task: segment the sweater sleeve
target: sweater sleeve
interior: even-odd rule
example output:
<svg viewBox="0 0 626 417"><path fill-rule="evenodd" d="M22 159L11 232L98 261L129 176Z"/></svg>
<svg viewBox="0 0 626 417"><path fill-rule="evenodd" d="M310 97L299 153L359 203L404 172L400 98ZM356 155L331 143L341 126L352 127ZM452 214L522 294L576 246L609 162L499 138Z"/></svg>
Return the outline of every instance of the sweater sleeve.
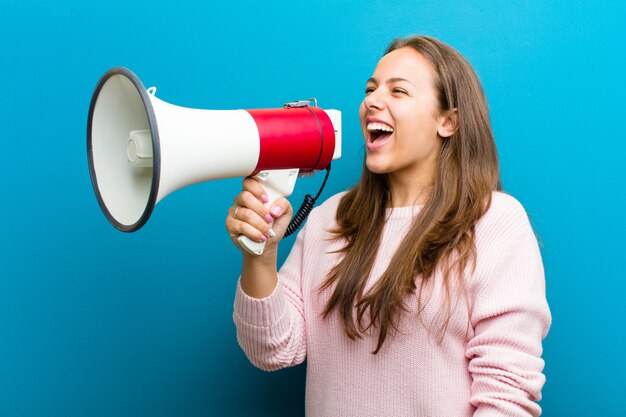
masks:
<svg viewBox="0 0 626 417"><path fill-rule="evenodd" d="M539 416L542 410L537 403L541 398L541 391L546 379L543 374L544 362L542 358L542 340L547 334L551 321L551 317L545 294L545 282L543 266L536 238L523 208L518 203L499 225L492 225L492 234L482 242L484 248L478 247L478 255L484 254L489 264L483 271L484 284L477 290L471 315L473 334L467 345L466 355L469 361L469 370L472 376L471 403L477 408L473 417L516 417Z"/></svg>
<svg viewBox="0 0 626 417"><path fill-rule="evenodd" d="M270 371L297 365L304 361L306 354L306 341L304 315L304 306L301 283L302 275L302 250L305 227L298 235L295 243L287 259L280 270L278 280L278 284L273 293L263 299L256 299L246 295L238 281L235 298L233 318L236 326L238 342L248 358L254 365L263 370Z"/></svg>

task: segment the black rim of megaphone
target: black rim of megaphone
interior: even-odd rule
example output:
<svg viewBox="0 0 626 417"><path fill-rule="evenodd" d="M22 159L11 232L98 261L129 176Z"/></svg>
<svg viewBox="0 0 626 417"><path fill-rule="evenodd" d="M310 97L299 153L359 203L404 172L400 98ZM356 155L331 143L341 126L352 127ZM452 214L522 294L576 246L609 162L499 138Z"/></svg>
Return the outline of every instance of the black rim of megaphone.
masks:
<svg viewBox="0 0 626 417"><path fill-rule="evenodd" d="M148 220L155 206L158 193L160 174L160 143L155 114L148 94L143 84L140 80L133 72L126 68L122 67L117 67L111 69L104 74L98 82L91 99L88 118L87 135L88 161L92 185L101 209L110 223L116 228L121 231L128 232L133 232L141 228ZM92 147L92 120L96 102L100 92L107 80L115 75L122 75L129 79L137 90L141 98L148 117L152 140L153 156L153 174L149 198L143 213L138 221L131 225L122 224L113 217L106 206L99 189L95 172Z"/></svg>

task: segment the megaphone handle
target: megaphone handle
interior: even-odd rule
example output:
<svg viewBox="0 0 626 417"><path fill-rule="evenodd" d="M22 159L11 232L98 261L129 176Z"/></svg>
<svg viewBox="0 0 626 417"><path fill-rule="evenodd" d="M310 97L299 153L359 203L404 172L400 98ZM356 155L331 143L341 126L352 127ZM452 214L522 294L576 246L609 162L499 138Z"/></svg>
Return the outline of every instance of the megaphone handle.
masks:
<svg viewBox="0 0 626 417"><path fill-rule="evenodd" d="M293 191L299 170L297 169L284 169L282 170L272 170L262 171L253 177L262 183L269 200L265 205L268 209L280 197L288 197ZM248 252L256 255L260 255L264 252L265 242L257 242L243 235L238 237L238 241L241 247Z"/></svg>

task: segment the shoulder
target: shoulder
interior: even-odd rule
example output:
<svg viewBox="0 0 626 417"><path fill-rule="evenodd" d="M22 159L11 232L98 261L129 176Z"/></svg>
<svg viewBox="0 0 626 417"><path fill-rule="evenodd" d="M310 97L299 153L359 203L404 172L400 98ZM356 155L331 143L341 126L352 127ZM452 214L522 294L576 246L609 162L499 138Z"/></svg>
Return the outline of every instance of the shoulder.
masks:
<svg viewBox="0 0 626 417"><path fill-rule="evenodd" d="M333 222L336 216L337 209L343 197L346 195L347 191L343 191L334 195L330 197L321 204L315 207L311 213L311 217L314 218L322 219L325 221L331 220L332 218Z"/></svg>
<svg viewBox="0 0 626 417"><path fill-rule="evenodd" d="M314 239L322 237L327 238L326 233L330 230L334 229L337 225L336 220L336 215L337 209L343 197L347 192L340 192L330 197L320 204L316 205L311 211L301 232L304 238L309 239L313 238Z"/></svg>
<svg viewBox="0 0 626 417"><path fill-rule="evenodd" d="M492 195L491 203L487 211L477 223L477 229L485 233L491 232L496 233L501 231L509 234L521 228L529 227L530 223L526 211L521 203L514 197L504 192L494 191Z"/></svg>
<svg viewBox="0 0 626 417"><path fill-rule="evenodd" d="M320 204L315 206L308 217L301 231L298 233L296 242L301 243L305 256L320 256L328 251L330 247L336 249L340 249L334 247L338 241L335 236L331 231L337 227L336 213L341 200L346 193L345 191L332 196Z"/></svg>
<svg viewBox="0 0 626 417"><path fill-rule="evenodd" d="M528 239L536 241L536 237L530 221L526 211L522 204L514 197L503 192L493 192L491 204L486 212L479 220L476 224L475 231L476 244L478 248L492 247L495 251L500 251L512 241L520 239Z"/></svg>
<svg viewBox="0 0 626 417"><path fill-rule="evenodd" d="M330 197L322 203L320 207L334 207L335 210L343 198L348 192L349 191L342 191Z"/></svg>
<svg viewBox="0 0 626 417"><path fill-rule="evenodd" d="M489 211L496 213L508 213L520 215L525 215L525 210L521 203L517 199L511 195L501 191L493 191L492 194L492 200L491 205Z"/></svg>

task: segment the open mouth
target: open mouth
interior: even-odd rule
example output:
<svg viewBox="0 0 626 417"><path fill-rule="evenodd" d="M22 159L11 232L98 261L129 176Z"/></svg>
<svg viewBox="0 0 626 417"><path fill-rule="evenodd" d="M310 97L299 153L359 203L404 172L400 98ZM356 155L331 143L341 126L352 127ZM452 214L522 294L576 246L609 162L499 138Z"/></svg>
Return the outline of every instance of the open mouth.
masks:
<svg viewBox="0 0 626 417"><path fill-rule="evenodd" d="M381 123L368 123L366 127L369 134L369 143L374 143L379 142L381 143L387 140L393 134L394 130L391 126Z"/></svg>

